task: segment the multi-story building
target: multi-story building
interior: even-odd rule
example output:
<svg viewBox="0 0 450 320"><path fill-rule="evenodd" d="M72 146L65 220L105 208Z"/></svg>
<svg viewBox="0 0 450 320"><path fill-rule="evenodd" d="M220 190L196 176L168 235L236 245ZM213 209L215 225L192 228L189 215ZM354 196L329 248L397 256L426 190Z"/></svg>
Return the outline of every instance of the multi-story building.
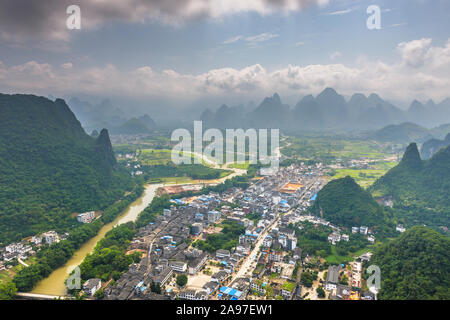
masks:
<svg viewBox="0 0 450 320"><path fill-rule="evenodd" d="M93 211L88 212L82 213L77 215L77 221L83 223L88 223L92 222L95 218L95 212Z"/></svg>

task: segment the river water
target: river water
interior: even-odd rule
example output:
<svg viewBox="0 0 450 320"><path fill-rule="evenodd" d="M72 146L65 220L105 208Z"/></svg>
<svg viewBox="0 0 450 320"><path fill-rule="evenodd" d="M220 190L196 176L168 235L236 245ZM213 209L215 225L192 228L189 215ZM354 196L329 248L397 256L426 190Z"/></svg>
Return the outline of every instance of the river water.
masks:
<svg viewBox="0 0 450 320"><path fill-rule="evenodd" d="M66 290L65 281L74 268L81 264L85 257L92 252L96 245L105 235L109 231L116 226L131 221L135 221L140 213L150 204L154 197L157 189L164 184L150 184L145 186L143 195L134 202L120 215L112 222L103 226L100 230L98 234L87 242L79 249L75 253L66 263L65 265L55 270L45 279L39 282L33 290L32 293L46 294L51 295L66 295Z"/></svg>
<svg viewBox="0 0 450 320"><path fill-rule="evenodd" d="M112 222L102 227L98 234L87 242L79 249L75 253L67 262L65 265L53 271L49 276L38 283L32 291L32 293L60 296L66 295L67 293L65 282L68 276L77 266L81 264L85 257L92 252L96 245L105 235L109 231L116 226L131 221L135 221L140 213L150 204L154 197L157 189L171 184L149 184L145 186L143 195L129 206L127 209ZM183 185L188 184L217 184L236 176L245 174L246 170L230 168L226 165L225 168L233 171L231 174L220 179L212 180L194 180L188 183L183 183Z"/></svg>

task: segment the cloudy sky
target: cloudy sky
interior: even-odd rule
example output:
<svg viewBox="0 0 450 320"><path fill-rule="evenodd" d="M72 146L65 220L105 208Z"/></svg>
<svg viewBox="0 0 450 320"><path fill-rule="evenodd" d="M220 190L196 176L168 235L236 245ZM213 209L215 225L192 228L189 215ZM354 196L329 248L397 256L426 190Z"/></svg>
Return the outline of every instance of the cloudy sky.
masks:
<svg viewBox="0 0 450 320"><path fill-rule="evenodd" d="M356 92L368 94L374 92L399 104L408 104L414 99L434 99L438 101L450 96L450 0L171 0L76 0L81 9L81 30L68 30L66 8L76 2L69 0L2 0L0 7L0 92L19 92L66 97L77 96L118 98L122 100L187 105L206 102L212 104L257 101L277 91L288 103L295 103L302 95L319 93L326 87L332 87L346 96ZM381 30L369 30L366 25L367 9L371 4L381 7Z"/></svg>

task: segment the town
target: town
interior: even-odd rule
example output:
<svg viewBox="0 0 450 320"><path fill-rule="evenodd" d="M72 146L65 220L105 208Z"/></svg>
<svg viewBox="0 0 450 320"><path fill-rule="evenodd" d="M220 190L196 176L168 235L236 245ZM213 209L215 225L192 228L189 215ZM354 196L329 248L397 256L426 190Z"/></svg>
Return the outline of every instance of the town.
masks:
<svg viewBox="0 0 450 320"><path fill-rule="evenodd" d="M130 244L129 250L142 252L142 258L139 263L135 263L112 285L102 283L101 279L90 279L83 284L83 291L92 297L98 289L103 288L105 300L185 299L190 300L251 300L272 299L289 300L320 299L371 300L375 297L371 292L362 290L363 262L370 260L371 253L367 252L346 265L331 265L325 268L315 270L312 262L315 257L304 254L296 236L296 228L301 230L303 223L332 228L328 241L334 244L339 241L349 241L349 235L342 234L340 229L319 217L310 215L307 210L316 198L318 192L328 181L325 176L326 169L322 164L308 165L303 164L280 168L276 175L255 178L247 190L232 188L221 194L212 192L198 196L186 197L171 200L172 206L165 210L152 222L140 229ZM366 226L355 226L352 230L372 241L375 239ZM224 247L212 241L219 234L226 238ZM310 276L315 277L308 286L303 286Z"/></svg>

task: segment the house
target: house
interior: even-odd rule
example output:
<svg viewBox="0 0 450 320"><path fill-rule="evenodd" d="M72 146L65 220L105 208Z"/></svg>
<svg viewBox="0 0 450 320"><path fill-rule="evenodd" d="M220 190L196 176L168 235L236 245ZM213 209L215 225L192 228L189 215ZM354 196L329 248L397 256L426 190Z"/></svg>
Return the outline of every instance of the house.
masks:
<svg viewBox="0 0 450 320"><path fill-rule="evenodd" d="M272 246L272 242L273 240L272 236L268 235L264 238L262 245L266 248L270 248Z"/></svg>
<svg viewBox="0 0 450 320"><path fill-rule="evenodd" d="M368 231L368 227L364 226L361 226L359 229L361 234L367 235Z"/></svg>
<svg viewBox="0 0 450 320"><path fill-rule="evenodd" d="M267 284L268 283L262 282L264 281L257 279L255 279L251 281L250 285L250 289L256 292L261 295L265 293L265 289L264 289Z"/></svg>
<svg viewBox="0 0 450 320"><path fill-rule="evenodd" d="M198 234L202 233L203 229L203 224L201 223L193 223L191 229L191 233L194 235L200 235Z"/></svg>
<svg viewBox="0 0 450 320"><path fill-rule="evenodd" d="M338 232L335 232L331 233L328 237L328 241L334 245L338 242L340 242L341 238L341 236Z"/></svg>
<svg viewBox="0 0 450 320"><path fill-rule="evenodd" d="M187 263L182 261L171 261L170 263L170 267L171 267L173 271L182 273L186 272L187 268Z"/></svg>
<svg viewBox="0 0 450 320"><path fill-rule="evenodd" d="M35 244L38 245L42 243L42 237L37 236L33 236L31 241Z"/></svg>
<svg viewBox="0 0 450 320"><path fill-rule="evenodd" d="M43 238L44 238L46 243L50 245L53 243L58 242L59 240L58 234L54 231L49 231L47 232L42 234Z"/></svg>
<svg viewBox="0 0 450 320"><path fill-rule="evenodd" d="M83 223L88 223L92 222L95 218L95 213L94 211L91 211L83 213L77 215L77 221Z"/></svg>
<svg viewBox="0 0 450 320"><path fill-rule="evenodd" d="M375 237L373 235L369 235L371 236L368 236L367 240L372 243L376 242L375 241Z"/></svg>
<svg viewBox="0 0 450 320"><path fill-rule="evenodd" d="M160 285L160 287L164 286L170 279L173 273L173 271L171 267L167 266L165 266L159 274L153 278L153 282Z"/></svg>
<svg viewBox="0 0 450 320"><path fill-rule="evenodd" d="M208 282L202 287L207 293L209 295L214 292L214 291L218 289L219 285L217 282L211 281L209 282Z"/></svg>
<svg viewBox="0 0 450 320"><path fill-rule="evenodd" d="M228 277L228 273L225 271L219 271L212 275L211 280L213 282L220 283L225 280Z"/></svg>
<svg viewBox="0 0 450 320"><path fill-rule="evenodd" d="M349 235L345 234L343 234L341 238L342 240L348 242L349 240Z"/></svg>
<svg viewBox="0 0 450 320"><path fill-rule="evenodd" d="M208 257L207 253L203 252L196 258L191 262L189 264L189 273L190 275L194 275L205 265L208 258Z"/></svg>
<svg viewBox="0 0 450 320"><path fill-rule="evenodd" d="M272 250L269 254L268 258L270 262L271 261L280 262L281 260L281 252L273 251Z"/></svg>
<svg viewBox="0 0 450 320"><path fill-rule="evenodd" d="M335 290L337 287L338 282L339 278L339 267L337 266L330 266L328 269L326 280L326 284L325 289L328 291Z"/></svg>
<svg viewBox="0 0 450 320"><path fill-rule="evenodd" d="M281 294L284 299L289 300L291 299L294 293L295 286L296 286L294 282L289 281L285 281L282 286L281 289Z"/></svg>
<svg viewBox="0 0 450 320"><path fill-rule="evenodd" d="M250 250L251 249L250 244L246 243L245 244L241 244L236 247L236 252L242 254L242 255L246 255L249 254Z"/></svg>
<svg viewBox="0 0 450 320"><path fill-rule="evenodd" d="M352 227L352 233L354 234L359 233L359 227Z"/></svg>
<svg viewBox="0 0 450 320"><path fill-rule="evenodd" d="M216 251L216 257L217 259L221 259L230 257L230 255L231 255L229 250L220 249Z"/></svg>
<svg viewBox="0 0 450 320"><path fill-rule="evenodd" d="M219 220L221 215L220 212L216 211L209 211L207 215L208 220L210 223L214 223L218 221Z"/></svg>
<svg viewBox="0 0 450 320"><path fill-rule="evenodd" d="M207 298L208 293L207 292L203 290L197 291L191 289L187 289L180 292L178 295L179 298L185 300L206 300Z"/></svg>
<svg viewBox="0 0 450 320"><path fill-rule="evenodd" d="M400 232L402 233L406 231L406 230L403 225L400 224L396 226L396 231Z"/></svg>
<svg viewBox="0 0 450 320"><path fill-rule="evenodd" d="M281 273L282 267L280 263L279 262L277 263L273 263L271 268L271 272L276 273Z"/></svg>
<svg viewBox="0 0 450 320"><path fill-rule="evenodd" d="M293 237L288 237L287 239L287 243L286 248L291 251L295 249L297 245L297 238Z"/></svg>
<svg viewBox="0 0 450 320"><path fill-rule="evenodd" d="M87 295L92 296L96 293L95 292L101 288L101 279L97 278L93 278L88 280L83 284L83 290Z"/></svg>

